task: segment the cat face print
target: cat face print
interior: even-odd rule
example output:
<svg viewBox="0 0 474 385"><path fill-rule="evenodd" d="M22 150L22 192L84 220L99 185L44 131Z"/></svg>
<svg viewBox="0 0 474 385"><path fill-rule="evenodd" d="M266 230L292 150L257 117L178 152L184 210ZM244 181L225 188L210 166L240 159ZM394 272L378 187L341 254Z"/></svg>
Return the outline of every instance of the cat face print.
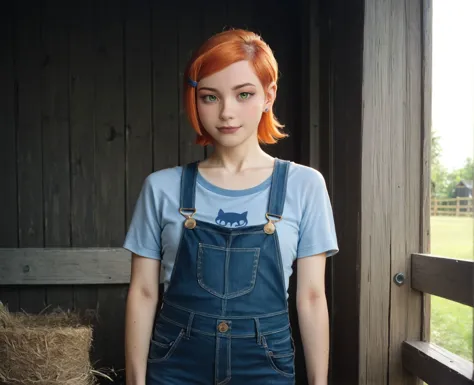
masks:
<svg viewBox="0 0 474 385"><path fill-rule="evenodd" d="M240 213L227 212L227 213L220 209L216 218L215 222L220 225L227 227L242 227L248 224L247 216L248 212L247 211L243 213L239 214Z"/></svg>

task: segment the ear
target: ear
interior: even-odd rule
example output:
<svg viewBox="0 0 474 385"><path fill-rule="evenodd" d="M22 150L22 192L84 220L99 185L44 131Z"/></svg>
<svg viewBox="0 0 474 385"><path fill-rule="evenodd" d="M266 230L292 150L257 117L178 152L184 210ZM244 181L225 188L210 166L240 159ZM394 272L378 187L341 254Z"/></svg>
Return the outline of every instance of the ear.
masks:
<svg viewBox="0 0 474 385"><path fill-rule="evenodd" d="M277 86L275 82L272 82L267 88L265 92L266 99L265 102L264 106L264 110L268 109L270 111L276 98L277 90Z"/></svg>

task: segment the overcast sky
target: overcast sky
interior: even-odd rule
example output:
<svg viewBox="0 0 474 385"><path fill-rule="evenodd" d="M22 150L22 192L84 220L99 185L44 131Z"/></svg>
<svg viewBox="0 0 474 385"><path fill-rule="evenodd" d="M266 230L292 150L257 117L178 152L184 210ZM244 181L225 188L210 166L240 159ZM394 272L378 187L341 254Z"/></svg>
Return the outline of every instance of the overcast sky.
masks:
<svg viewBox="0 0 474 385"><path fill-rule="evenodd" d="M474 0L433 0L433 72L432 129L441 136L442 156L442 163L449 169L461 167L467 157L474 157Z"/></svg>

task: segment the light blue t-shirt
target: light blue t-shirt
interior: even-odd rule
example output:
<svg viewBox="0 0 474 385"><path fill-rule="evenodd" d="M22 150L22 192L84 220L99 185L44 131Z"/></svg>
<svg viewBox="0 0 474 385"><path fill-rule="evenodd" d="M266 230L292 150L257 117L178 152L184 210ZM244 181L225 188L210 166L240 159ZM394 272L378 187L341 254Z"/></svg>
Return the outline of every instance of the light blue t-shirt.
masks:
<svg viewBox="0 0 474 385"><path fill-rule="evenodd" d="M277 230L287 291L292 269L292 265L295 259L325 253L329 256L336 255L338 248L332 209L324 178L317 170L291 162L288 174L286 200L281 221L275 224ZM124 244L124 248L140 256L161 260L162 267L161 280L167 290L183 228L184 218L179 212L179 204L182 167L175 167L154 172L146 178L139 196ZM197 211L193 218L227 227L241 227L265 224L271 181L271 176L259 185L252 188L241 190L229 190L220 188L210 183L198 173L195 205Z"/></svg>

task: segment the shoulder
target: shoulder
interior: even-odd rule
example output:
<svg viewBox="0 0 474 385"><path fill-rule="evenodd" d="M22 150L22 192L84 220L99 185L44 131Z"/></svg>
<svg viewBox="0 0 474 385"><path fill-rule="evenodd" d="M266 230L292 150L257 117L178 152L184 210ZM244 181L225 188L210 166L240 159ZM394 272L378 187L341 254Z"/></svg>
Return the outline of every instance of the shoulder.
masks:
<svg viewBox="0 0 474 385"><path fill-rule="evenodd" d="M179 185L181 179L182 171L182 166L177 166L175 167L167 168L156 171L152 173L147 176L144 182L145 187L152 189L153 191L160 190L167 188L177 183Z"/></svg>
<svg viewBox="0 0 474 385"><path fill-rule="evenodd" d="M162 169L149 174L144 180L142 188L142 194L151 198L157 202L170 199L174 200L178 198L179 196L180 187L182 171L182 167L177 166L170 168Z"/></svg>
<svg viewBox="0 0 474 385"><path fill-rule="evenodd" d="M326 190L326 183L325 179L321 173L317 170L311 167L296 163L292 162L290 164L288 175L288 188L308 193L320 192Z"/></svg>

